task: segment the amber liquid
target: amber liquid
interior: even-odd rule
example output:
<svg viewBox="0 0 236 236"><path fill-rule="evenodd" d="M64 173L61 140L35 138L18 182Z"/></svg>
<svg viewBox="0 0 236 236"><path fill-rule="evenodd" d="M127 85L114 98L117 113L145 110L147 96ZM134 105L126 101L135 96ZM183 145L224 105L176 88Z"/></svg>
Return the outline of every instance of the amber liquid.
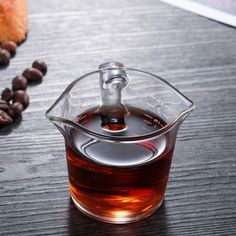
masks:
<svg viewBox="0 0 236 236"><path fill-rule="evenodd" d="M82 211L94 217L104 221L129 221L129 219L137 220L152 213L161 203L163 199L168 179L173 150L168 133L157 140L151 140L139 143L114 143L101 141L97 141L82 134L74 129L67 130L69 138L66 141L67 158L70 188L72 197ZM123 121L125 121L126 129L121 132L114 132L114 127L119 128L119 124L112 124L110 135L121 136L130 136L141 135L161 128L167 124L158 117L151 113L136 108L128 107L127 112ZM104 125L101 112L98 108L94 108L83 114L77 117L75 121L90 129L103 134L108 134L109 130L105 129L110 125Z"/></svg>

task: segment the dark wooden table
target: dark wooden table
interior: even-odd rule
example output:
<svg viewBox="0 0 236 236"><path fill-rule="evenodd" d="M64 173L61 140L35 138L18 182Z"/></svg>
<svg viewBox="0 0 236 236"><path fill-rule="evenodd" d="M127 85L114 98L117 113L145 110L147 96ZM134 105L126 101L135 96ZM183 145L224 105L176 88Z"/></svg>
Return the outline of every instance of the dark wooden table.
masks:
<svg viewBox="0 0 236 236"><path fill-rule="evenodd" d="M49 71L43 83L28 89L31 100L29 108L24 112L23 119L12 126L0 129L0 235L108 235L117 236L150 235L236 235L236 78L236 29L224 25L173 7L155 0L124 0L116 1L102 0L98 1L56 0L28 0L30 15L30 29L27 41L18 48L18 52L8 68L0 71L0 89L10 86L11 80L16 74L20 73L36 59L43 59L48 63ZM110 59L120 61L130 67L140 68L161 75L193 100L196 104L196 110L184 123L179 132L167 191L163 206L151 217L141 222L125 225L114 225L98 222L89 218L78 211L70 200L63 137L45 118L45 111L73 79L96 68L100 63Z"/></svg>

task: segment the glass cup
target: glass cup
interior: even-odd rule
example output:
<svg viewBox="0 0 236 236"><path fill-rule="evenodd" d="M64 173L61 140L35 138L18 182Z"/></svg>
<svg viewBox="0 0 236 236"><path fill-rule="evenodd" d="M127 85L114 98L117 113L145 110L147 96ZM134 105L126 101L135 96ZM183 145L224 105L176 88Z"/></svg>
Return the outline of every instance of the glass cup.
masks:
<svg viewBox="0 0 236 236"><path fill-rule="evenodd" d="M47 118L52 121L64 136L65 142L70 190L72 199L77 207L87 215L99 220L111 223L127 223L137 221L147 217L158 209L163 201L169 174L177 133L181 124L194 108L193 102L186 97L175 88L163 79L150 73L139 70L124 67L121 63L115 62L101 64L98 70L89 73L77 79L71 83L46 113Z"/></svg>

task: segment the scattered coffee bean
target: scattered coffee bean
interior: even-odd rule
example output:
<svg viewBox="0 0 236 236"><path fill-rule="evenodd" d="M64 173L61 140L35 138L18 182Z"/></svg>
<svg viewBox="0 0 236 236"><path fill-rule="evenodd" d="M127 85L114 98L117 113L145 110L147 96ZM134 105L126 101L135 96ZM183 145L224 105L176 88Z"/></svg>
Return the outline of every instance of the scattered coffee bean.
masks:
<svg viewBox="0 0 236 236"><path fill-rule="evenodd" d="M0 111L0 126L3 125L7 125L12 123L13 121L13 120L5 111L1 110Z"/></svg>
<svg viewBox="0 0 236 236"><path fill-rule="evenodd" d="M12 88L14 91L17 90L25 90L27 87L28 81L23 75L19 75L15 77L12 81Z"/></svg>
<svg viewBox="0 0 236 236"><path fill-rule="evenodd" d="M9 51L8 51L4 49L0 49L0 66L5 66L9 64L10 59L11 55L10 55Z"/></svg>
<svg viewBox="0 0 236 236"><path fill-rule="evenodd" d="M11 41L6 41L1 44L1 48L6 50L9 51L12 56L15 54L17 48L17 44L15 42Z"/></svg>
<svg viewBox="0 0 236 236"><path fill-rule="evenodd" d="M12 89L6 88L2 91L1 96L1 98L6 101L8 102L9 101L13 98L13 91L11 90Z"/></svg>
<svg viewBox="0 0 236 236"><path fill-rule="evenodd" d="M24 108L22 104L17 102L13 104L7 109L7 113L14 119L21 117L21 114Z"/></svg>
<svg viewBox="0 0 236 236"><path fill-rule="evenodd" d="M37 69L41 71L43 74L44 76L47 72L47 66L45 62L40 60L37 60L33 62L32 67Z"/></svg>
<svg viewBox="0 0 236 236"><path fill-rule="evenodd" d="M23 72L23 76L25 76L27 78L28 82L41 82L43 77L43 76L42 72L37 69L33 68L29 68L27 69Z"/></svg>
<svg viewBox="0 0 236 236"><path fill-rule="evenodd" d="M22 104L24 107L24 109L28 106L29 102L29 97L27 93L25 91L21 90L16 90L18 91L15 91L13 100L15 104L17 102Z"/></svg>
<svg viewBox="0 0 236 236"><path fill-rule="evenodd" d="M5 125L11 124L14 119L21 117L22 112L29 104L29 97L25 90L27 89L28 82L41 82L44 76L47 72L47 66L45 62L36 59L32 65L33 68L29 68L24 71L23 75L19 75L15 77L12 81L12 91L10 88L6 88L2 91L1 95L0 104L0 126ZM10 51L12 55L15 53L17 46L14 42L6 42L1 45L0 50L0 66L8 64L11 56Z"/></svg>
<svg viewBox="0 0 236 236"><path fill-rule="evenodd" d="M9 103L4 100L0 99L0 110L6 110L11 106L8 104Z"/></svg>

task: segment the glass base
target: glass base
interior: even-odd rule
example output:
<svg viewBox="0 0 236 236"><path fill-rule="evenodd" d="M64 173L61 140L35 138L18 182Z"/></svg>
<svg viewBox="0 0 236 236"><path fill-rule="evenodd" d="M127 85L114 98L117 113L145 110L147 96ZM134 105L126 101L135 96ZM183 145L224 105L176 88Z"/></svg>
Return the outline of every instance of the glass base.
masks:
<svg viewBox="0 0 236 236"><path fill-rule="evenodd" d="M92 218L103 222L117 224L123 224L135 222L139 221L146 218L155 212L162 204L164 197L159 204L150 210L142 214L132 217L112 217L114 218L108 217L103 217L105 216L98 215L90 211L89 211L82 206L81 205L80 203L76 201L74 197L71 194L71 197L76 207L82 212L86 215Z"/></svg>

